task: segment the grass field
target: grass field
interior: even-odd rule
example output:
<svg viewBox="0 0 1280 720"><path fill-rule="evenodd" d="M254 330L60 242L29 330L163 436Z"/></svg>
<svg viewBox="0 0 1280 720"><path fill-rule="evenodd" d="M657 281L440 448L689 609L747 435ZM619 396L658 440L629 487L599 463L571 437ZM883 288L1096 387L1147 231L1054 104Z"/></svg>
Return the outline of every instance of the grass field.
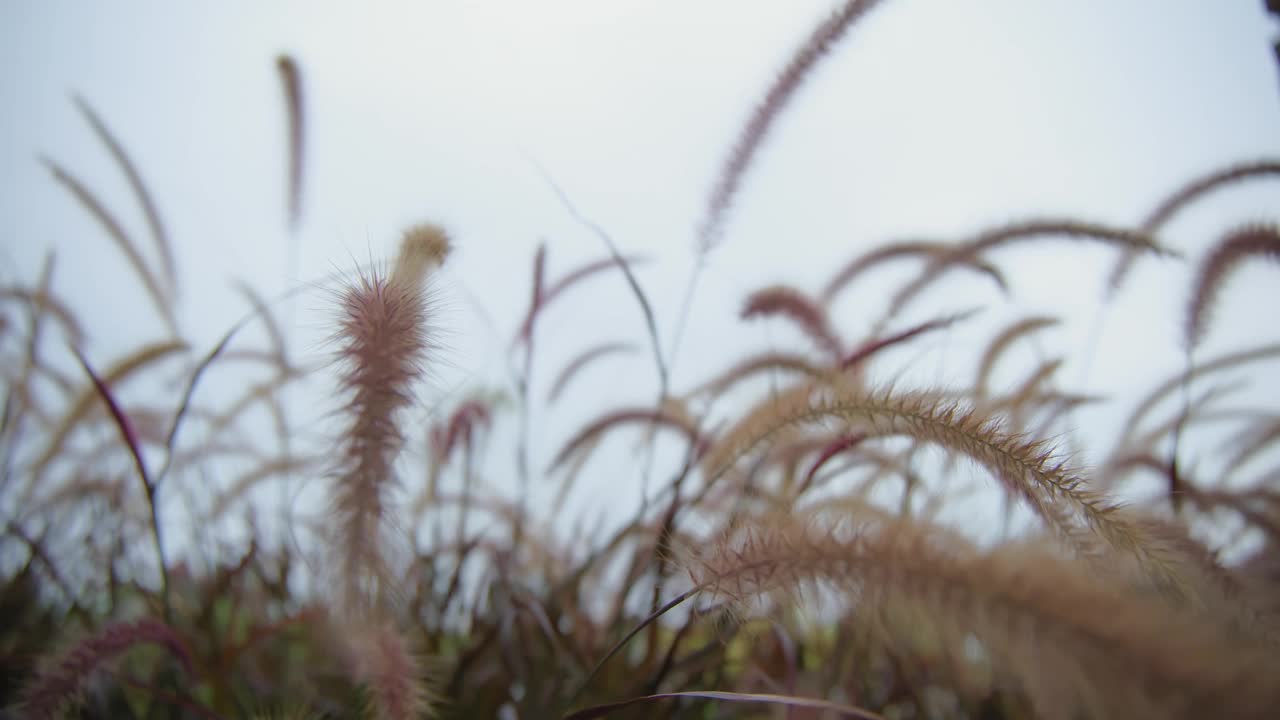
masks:
<svg viewBox="0 0 1280 720"><path fill-rule="evenodd" d="M545 243L528 259L528 302L506 346L507 378L440 397L430 379L451 337L473 329L447 326L440 276L467 241L427 218L379 246L396 250L292 290L327 305L324 345L296 347L277 298L241 285L244 319L207 344L173 311L182 281L154 194L107 120L82 99L74 107L118 169L145 229L131 232L70 162L41 158L72 212L86 213L122 258L156 318L156 339L105 359L87 339L84 312L58 284L54 253L37 276L0 287L1 458L0 717L277 718L845 717L868 718L1269 718L1280 704L1280 413L1271 402L1280 346L1271 309L1222 301L1243 272L1274 273L1280 239L1275 217L1221 217L1217 234L1192 243L1174 231L1180 218L1226 194L1276 181L1280 157L1230 158L1194 177L1170 178L1161 198L1125 226L1062 215L1029 215L936 239L870 240L815 287L769 284L743 297L739 320L777 328L785 342L723 359L722 370L685 384L671 372L680 338L709 256L733 238L731 221L760 154L803 86L868 13L892 13L894 3L850 0L810 31L731 139L697 227L695 268L681 302L654 302L631 251L564 205L600 243L598 259L552 273ZM1106 294L1078 304L1121 312L1135 267L1155 262L1181 285L1148 322L1177 329L1173 346L1122 350L1180 370L1106 397L1073 389L1067 363L1105 364L1112 349L1064 342L1057 330L1075 304L1057 314L1024 308L1013 286L1042 279L1015 276L1006 251L1044 246L1068 264L1088 256ZM286 219L306 217L308 126L306 60L282 55L275 69L288 122ZM644 321L630 339L584 327L572 347L547 348L540 329L610 283ZM616 406L565 400L594 372L642 388L649 400ZM968 380L944 385L917 383L909 368L941 338ZM849 296L872 286L878 314L849 333ZM534 452L550 414L584 409L568 433ZM958 306L956 288L974 286L1000 293L994 322L984 306ZM1105 448L1077 427L1102 408L1118 428ZM567 511L577 495L603 494L609 517ZM1237 348L1211 342L1224 325L1253 339ZM647 375L634 380L611 363L641 360Z"/></svg>

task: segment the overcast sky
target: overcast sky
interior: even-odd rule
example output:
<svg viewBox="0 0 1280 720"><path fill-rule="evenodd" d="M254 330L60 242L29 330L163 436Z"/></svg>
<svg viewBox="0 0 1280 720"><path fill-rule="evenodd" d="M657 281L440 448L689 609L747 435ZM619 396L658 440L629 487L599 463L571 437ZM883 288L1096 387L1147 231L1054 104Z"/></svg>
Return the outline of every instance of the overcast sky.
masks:
<svg viewBox="0 0 1280 720"><path fill-rule="evenodd" d="M36 160L45 154L85 180L140 238L146 227L123 178L72 103L73 93L86 97L132 154L176 243L182 284L179 317L200 347L208 347L245 309L229 282L245 279L268 296L394 251L400 229L425 219L445 223L458 244L439 291L449 343L438 385L447 393L502 375L507 344L527 300L532 250L545 238L552 277L604 251L598 240L571 219L537 169L543 167L583 213L607 229L624 251L652 258L639 272L668 344L694 257L694 232L720 165L746 115L794 47L833 4L822 0L685 2L558 0L541 2L289 3L8 2L0 8L0 281L31 280L48 249L59 251L57 286L83 312L97 358L110 358L163 332L133 275L101 230ZM1006 221L1048 215L1132 225L1185 179L1229 163L1280 154L1280 82L1270 46L1277 29L1258 0L986 0L888 0L845 38L794 101L758 158L702 279L673 381L685 390L752 349L797 342L777 323L740 324L736 314L747 292L779 281L816 291L840 263L885 240L917 236L951 238ZM973 356L998 325L1033 311L1070 315L1052 345L1075 355L1086 343L1112 253L1094 248L1052 243L995 255L1013 276L1014 307L979 280L928 298L904 323L979 305L990 307L972 331L957 332L928 361L902 354L924 383L966 382ZM1190 276L1184 264L1148 260L1110 311L1092 364L1072 363L1062 377L1083 382L1077 390L1134 395L1179 369L1178 341ZM618 339L646 342L641 317L621 281L600 279L546 317L538 362L547 374L594 341ZM652 398L653 365L643 355L603 370L533 431L546 456L595 409ZM1274 219L1280 187L1266 182L1218 194L1170 227L1166 243L1195 257L1212 239L1243 220ZM1275 272L1248 268L1225 296L1205 354L1275 337ZM285 208L285 111L274 58L287 51L302 67L308 127L304 219L295 236L287 228ZM886 287L872 284L842 299L835 322L848 338L860 338L883 310ZM322 322L323 294L304 293L294 316L301 338ZM876 369L886 379L902 369L886 362Z"/></svg>

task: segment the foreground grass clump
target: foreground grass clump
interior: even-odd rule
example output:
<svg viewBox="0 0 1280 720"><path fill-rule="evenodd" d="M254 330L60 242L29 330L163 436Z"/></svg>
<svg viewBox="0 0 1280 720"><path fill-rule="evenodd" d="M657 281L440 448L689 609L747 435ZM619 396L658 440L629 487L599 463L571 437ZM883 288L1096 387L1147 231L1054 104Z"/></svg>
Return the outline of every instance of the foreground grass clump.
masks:
<svg viewBox="0 0 1280 720"><path fill-rule="evenodd" d="M656 315L633 264L601 230L607 256L550 280L545 246L535 255L529 306L513 332L511 381L450 398L425 424L417 418L441 341L431 286L455 239L432 223L406 229L396 258L320 283L333 300L328 359L298 355L269 300L243 289L251 312L210 348L199 347L173 311L180 279L169 239L141 176L102 118L83 102L79 109L121 169L145 215L157 265L72 170L46 159L51 174L122 250L164 324L164 337L105 363L56 289L53 259L33 282L0 288L4 414L1 429L4 586L0 587L0 707L18 717L448 717L1271 718L1280 704L1280 476L1275 467L1280 426L1275 410L1221 408L1240 380L1265 380L1280 356L1275 340L1210 358L1200 352L1222 314L1210 310L1235 267L1280 254L1280 235L1268 219L1235 222L1207 248L1169 248L1163 228L1214 191L1280 175L1280 159L1247 160L1179 183L1132 228L1051 215L963 233L955 242L914 241L875 245L834 271L823 288L764 287L745 297L741 319L790 324L799 342L726 361L726 369L688 388L674 386ZM980 313L929 293L951 274L1009 289L998 251L1011 244L1067 238L1113 250L1113 289L1144 256L1190 257L1192 280L1177 308L1187 366L1138 397L1101 398L1064 388L1061 357L1042 358L1021 379L1000 371L1002 360L1054 329L1059 317L1023 313L980 344L970 383L913 387L882 359L915 350L929 337L970 327ZM757 152L805 79L878 3L851 0L818 26L780 73L729 152L698 229L698 266L728 236L726 221ZM648 323L639 343L599 342L534 382L537 325L587 278L608 274L623 279ZM531 464L530 425L590 367L635 351L647 342L658 371L653 403L601 409L565 438L545 470ZM530 499L545 479L560 503L602 467L591 459L637 429L651 492L620 524L592 529L576 518L541 516ZM916 264L864 335L848 336L835 300L884 264ZM289 118L287 219L303 213L304 98L301 65L285 57L278 62ZM1104 402L1130 414L1113 446L1088 468L1069 453L1073 413ZM1006 511L1003 530L944 519L975 507L973 495ZM299 413L287 398L296 388L331 398L325 423ZM480 453L514 457L506 478L483 477ZM1186 447L1215 447L1215 463L1190 467ZM266 347L251 347L239 337L249 325L265 330ZM231 392L200 392L209 383L230 378ZM1143 475L1159 492L1129 492ZM1230 428L1203 441L1210 422Z"/></svg>

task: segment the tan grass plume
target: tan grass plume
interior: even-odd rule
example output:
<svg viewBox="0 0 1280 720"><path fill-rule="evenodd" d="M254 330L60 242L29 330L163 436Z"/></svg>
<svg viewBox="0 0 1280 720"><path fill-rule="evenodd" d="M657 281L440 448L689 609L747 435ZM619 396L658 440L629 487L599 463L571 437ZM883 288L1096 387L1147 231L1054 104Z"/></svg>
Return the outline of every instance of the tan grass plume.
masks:
<svg viewBox="0 0 1280 720"><path fill-rule="evenodd" d="M778 515L740 525L713 542L691 550L684 564L694 585L707 593L742 605L768 596L786 604L798 600L804 587L819 585L835 590L848 604L853 622L869 627L894 653L921 656L962 693L981 696L996 688L1023 695L1043 718L1226 717L1265 717L1280 697L1268 670L1267 651L1250 643L1240 643L1217 626L1161 602L1126 593L1092 573L1091 566L1071 560L1040 544L1009 544L983 551L950 533L917 520L894 520L879 516L843 526L821 521L821 517Z"/></svg>

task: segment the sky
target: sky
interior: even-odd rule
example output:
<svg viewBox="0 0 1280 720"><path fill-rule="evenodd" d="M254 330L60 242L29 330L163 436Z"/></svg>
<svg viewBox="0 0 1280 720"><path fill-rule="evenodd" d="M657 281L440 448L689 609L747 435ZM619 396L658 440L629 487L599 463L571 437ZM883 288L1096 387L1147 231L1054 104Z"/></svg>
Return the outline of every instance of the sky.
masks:
<svg viewBox="0 0 1280 720"><path fill-rule="evenodd" d="M661 341L670 348L695 254L695 229L732 140L778 68L833 3L809 0L782 3L617 1L341 3L80 3L59 0L0 5L0 282L32 281L47 251L58 251L56 286L80 311L102 363L163 331L132 272L94 221L53 180L38 158L47 156L80 177L141 237L146 227L125 182L71 99L86 98L125 146L151 189L176 246L182 288L176 313L198 347L209 347L246 309L231 283L243 280L273 299L298 286L314 288L280 306L302 351L315 352L326 321L326 295L313 286L368 259L391 257L402 229L423 220L444 223L457 243L436 293L444 343L433 385L441 404L508 372L509 343L527 302L534 249L545 241L551 277L604 253L601 241L566 212L548 178L627 252L649 258L637 274L658 315ZM890 238L960 238L978 229L1028 217L1076 217L1114 225L1134 224L1163 196L1200 172L1280 152L1280 80L1270 44L1280 31L1258 0L885 1L831 53L778 121L731 210L724 242L707 257L672 377L676 390L688 389L753 349L794 345L799 337L778 323L740 323L737 314L748 292L778 282L816 291L839 264ZM1146 260L1096 327L1109 251L1053 241L994 255L1012 278L1013 306L981 283L943 284L902 325L978 305L987 308L971 328L929 340L876 366L881 377L944 385L968 380L974 354L1011 318L1044 311L1068 316L1050 346L1073 355L1063 373L1079 390L1130 397L1180 369L1179 341L1190 278L1188 262ZM542 389L559 366L588 345L610 339L646 343L642 317L623 283L601 277L545 317L538 338ZM641 355L593 371L560 407L539 410L530 432L543 462L584 419L610 406L653 399L654 365ZM1272 180L1219 193L1172 224L1165 242L1194 260L1214 238L1243 221L1273 219L1280 189ZM1204 356L1275 338L1275 323L1259 311L1276 306L1274 268L1243 269L1222 299ZM292 232L285 213L285 111L274 59L285 52L302 70L308 130L303 220ZM848 338L867 333L902 274L888 272L838 302L835 323ZM1084 447L1105 446L1118 422L1115 414L1077 420ZM635 492L634 471L601 468L598 492ZM1280 388L1261 374L1251 399L1275 407Z"/></svg>

